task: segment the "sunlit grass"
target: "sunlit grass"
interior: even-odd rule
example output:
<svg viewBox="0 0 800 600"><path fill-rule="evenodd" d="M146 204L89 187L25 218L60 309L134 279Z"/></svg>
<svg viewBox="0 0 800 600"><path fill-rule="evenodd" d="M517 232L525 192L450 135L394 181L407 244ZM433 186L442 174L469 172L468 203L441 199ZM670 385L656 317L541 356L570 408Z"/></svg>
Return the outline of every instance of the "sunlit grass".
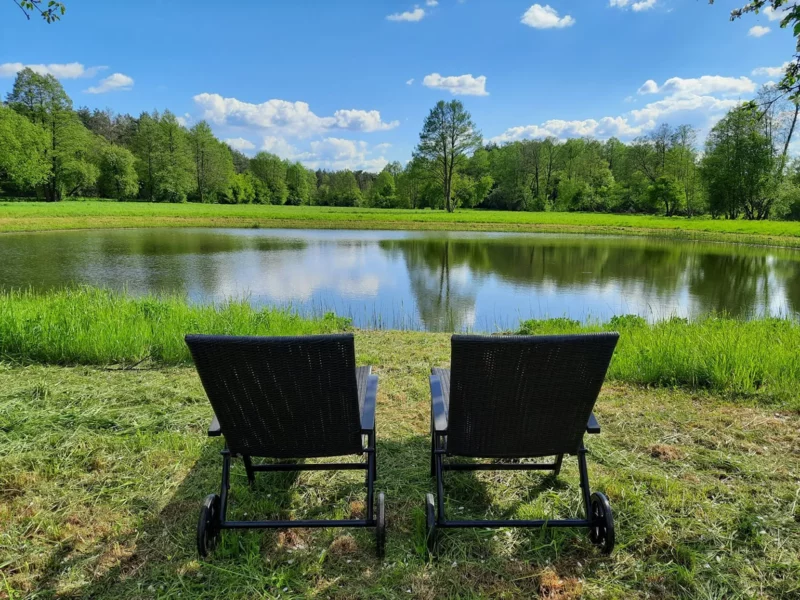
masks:
<svg viewBox="0 0 800 600"><path fill-rule="evenodd" d="M800 222L728 220L720 219L586 213L526 212L459 210L451 215L443 211L423 210L340 208L301 206L176 204L88 201L52 203L0 202L0 232L95 228L148 227L251 227L393 229L568 232L663 235L672 237L794 246L800 246Z"/></svg>
<svg viewBox="0 0 800 600"><path fill-rule="evenodd" d="M187 333L238 335L299 335L350 330L350 320L319 311L316 315L300 315L288 308L254 308L244 300L231 301L218 305L195 305L175 296L134 298L125 294L91 288L75 288L43 293L23 292L0 293L0 360L61 365L129 365L147 362L159 365L190 364L191 360L183 339ZM637 316L616 317L607 323L583 324L566 319L521 322L513 331L526 334L570 333L615 330L622 334L608 374L610 380L633 384L715 391L729 396L800 407L797 385L800 380L800 325L796 320L770 318L747 320L706 316L694 321L671 319L650 324Z"/></svg>
<svg viewBox="0 0 800 600"><path fill-rule="evenodd" d="M532 598L796 598L800 590L800 512L797 489L800 418L793 412L732 404L713 394L607 384L595 410L604 433L588 437L590 486L609 495L617 526L617 549L610 558L597 553L584 530L468 530L447 532L441 540L439 561L427 563L422 554L422 499L434 486L428 474L429 368L449 363L449 335L412 332L355 332L358 364L372 364L380 378L378 408L379 490L387 494L388 537L385 561L375 559L371 531L338 529L225 533L220 548L206 561L198 561L193 538L202 497L219 489L221 440L204 436L212 411L191 366L119 371L94 367L0 366L0 598L330 598L337 599ZM557 480L538 473L489 472L452 474L447 480L448 511L459 516L515 518L575 516L581 504L575 459L567 458ZM235 460L232 475L232 516L251 517L356 516L363 508L363 475L355 473L258 474L255 490L248 489L241 461Z"/></svg>
<svg viewBox="0 0 800 600"><path fill-rule="evenodd" d="M188 363L190 357L183 339L189 333L224 335L300 335L344 331L349 325L349 320L328 314L317 317L302 317L287 309L266 308L256 309L243 300L232 300L219 305L194 305L177 296L135 298L124 294L92 288L84 287L39 294L29 291L0 292L0 359L53 364L130 364L148 361L164 364Z"/></svg>

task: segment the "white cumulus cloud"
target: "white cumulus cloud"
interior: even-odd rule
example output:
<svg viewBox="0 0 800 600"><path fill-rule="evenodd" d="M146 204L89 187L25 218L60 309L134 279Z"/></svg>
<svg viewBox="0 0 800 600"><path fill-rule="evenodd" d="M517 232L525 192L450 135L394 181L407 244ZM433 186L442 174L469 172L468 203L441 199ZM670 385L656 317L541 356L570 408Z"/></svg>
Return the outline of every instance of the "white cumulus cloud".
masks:
<svg viewBox="0 0 800 600"><path fill-rule="evenodd" d="M76 62L60 64L59 63L43 64L24 64L20 62L6 63L0 64L0 77L12 77L25 68L29 68L38 74L43 75L52 75L60 79L65 79L88 78L96 76L101 71L108 68L104 66L85 67L83 64Z"/></svg>
<svg viewBox="0 0 800 600"><path fill-rule="evenodd" d="M759 38L769 33L771 30L769 27L757 25L749 29L748 36Z"/></svg>
<svg viewBox="0 0 800 600"><path fill-rule="evenodd" d="M777 11L770 6L764 9L764 13L770 21L774 21L783 19L791 6L785 6L778 9Z"/></svg>
<svg viewBox="0 0 800 600"><path fill-rule="evenodd" d="M531 139L553 137L561 139L573 137L597 137L601 138L618 137L632 137L640 134L651 125L647 124L632 125L626 117L606 117L599 120L592 119L582 120L549 120L539 125L522 126L510 128L500 135L490 140L497 144L525 139Z"/></svg>
<svg viewBox="0 0 800 600"><path fill-rule="evenodd" d="M645 123L654 123L662 120L667 116L679 113L695 112L710 115L727 111L740 103L739 99L724 99L706 95L699 95L691 93L678 93L647 105L640 109L632 110L630 114L636 122Z"/></svg>
<svg viewBox="0 0 800 600"><path fill-rule="evenodd" d="M752 76L759 77L778 77L783 75L786 69L790 63L787 61L780 66L772 67L761 67L754 69L751 73Z"/></svg>
<svg viewBox="0 0 800 600"><path fill-rule="evenodd" d="M684 93L701 95L706 94L738 95L754 92L757 86L753 81L746 77L729 77L704 75L698 78L686 78L674 77L667 80L661 87L653 80L646 81L638 90L639 95L660 93L669 94Z"/></svg>
<svg viewBox="0 0 800 600"><path fill-rule="evenodd" d="M253 150L256 147L254 143L242 137L236 138L230 138L223 140L226 144L235 149L241 151Z"/></svg>
<svg viewBox="0 0 800 600"><path fill-rule="evenodd" d="M638 1L626 0L610 0L609 6L626 9L629 5L631 9L636 12L645 11L654 8L658 0L642 0Z"/></svg>
<svg viewBox="0 0 800 600"><path fill-rule="evenodd" d="M521 21L524 24L537 29L562 28L568 27L575 24L575 20L572 16L568 15L560 17L557 11L548 5L543 6L539 4L533 4L523 15Z"/></svg>
<svg viewBox="0 0 800 600"><path fill-rule="evenodd" d="M412 85L416 79L412 78L406 81L407 86L408 85Z"/></svg>
<svg viewBox="0 0 800 600"><path fill-rule="evenodd" d="M438 0L426 0L426 5L432 7L434 7L438 5L439 4Z"/></svg>
<svg viewBox="0 0 800 600"><path fill-rule="evenodd" d="M322 117L315 114L305 102L296 102L274 99L258 104L244 102L234 98L225 98L218 94L201 93L195 96L194 101L203 110L203 118L219 125L235 125L275 130L287 135L303 137L335 129L342 129L361 132L383 131L397 127L400 121L383 122L379 111L349 110L338 110L332 116Z"/></svg>
<svg viewBox="0 0 800 600"><path fill-rule="evenodd" d="M386 19L390 21L401 22L417 22L423 19L426 15L425 10L417 6L411 11L407 11L400 13L389 14Z"/></svg>
<svg viewBox="0 0 800 600"><path fill-rule="evenodd" d="M648 80L638 89L637 93L641 95L648 94L653 94L658 92L658 84L653 80Z"/></svg>
<svg viewBox="0 0 800 600"><path fill-rule="evenodd" d="M486 89L486 77L482 76L474 77L470 74L455 76L443 76L438 73L433 73L423 78L423 85L430 88L447 90L454 95L467 95L484 96L488 95Z"/></svg>
<svg viewBox="0 0 800 600"><path fill-rule="evenodd" d="M389 162L382 154L391 145L387 144L379 144L371 149L367 142L331 137L313 141L309 145L307 150L301 151L286 140L276 136L266 136L263 142L262 149L289 160L298 161L312 169L340 170L344 169L377 172L381 171Z"/></svg>
<svg viewBox="0 0 800 600"><path fill-rule="evenodd" d="M638 12L648 10L654 7L656 3L656 0L641 0L643 1L635 2L632 6L632 11Z"/></svg>
<svg viewBox="0 0 800 600"><path fill-rule="evenodd" d="M86 90L84 90L85 93L96 94L105 93L115 91L127 91L131 90L134 84L134 79L121 73L115 73L100 81L99 85L90 87Z"/></svg>

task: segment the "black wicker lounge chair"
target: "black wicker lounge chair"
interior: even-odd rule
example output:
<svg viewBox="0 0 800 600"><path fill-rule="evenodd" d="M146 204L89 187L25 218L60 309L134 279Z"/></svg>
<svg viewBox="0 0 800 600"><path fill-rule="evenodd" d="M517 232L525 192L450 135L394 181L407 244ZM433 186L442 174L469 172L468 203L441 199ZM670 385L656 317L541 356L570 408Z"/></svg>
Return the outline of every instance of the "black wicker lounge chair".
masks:
<svg viewBox="0 0 800 600"><path fill-rule="evenodd" d="M208 436L224 436L221 492L205 497L196 534L198 551L202 557L213 549L223 529L351 527L375 528L378 555L383 556L385 537L384 493L378 494L376 508L373 496L376 477L375 412L378 378L370 373L370 367L356 367L353 335L335 335L292 337L239 337L191 335L185 337L201 380L215 413ZM367 504L365 519L334 520L230 521L226 519L231 458L241 455L249 482L253 484L256 471L342 470L366 470ZM310 464L289 460L274 464L253 464L251 458L298 459L353 455L366 454L366 462Z"/></svg>
<svg viewBox="0 0 800 600"><path fill-rule="evenodd" d="M480 527L588 527L591 541L609 554L615 542L613 516L607 499L602 493L590 491L583 438L584 433L600 433L600 428L592 412L618 339L616 332L589 335L488 337L455 335L452 339L451 370L434 368L430 380L432 399L431 426L431 475L436 477L437 497L427 494L426 505L428 551L436 553L437 529ZM449 520L445 517L443 472L449 470L548 470L559 474L564 454L577 455L585 514L583 519L548 520ZM532 463L515 460L500 462L445 462L447 456L502 460L555 456L553 463Z"/></svg>

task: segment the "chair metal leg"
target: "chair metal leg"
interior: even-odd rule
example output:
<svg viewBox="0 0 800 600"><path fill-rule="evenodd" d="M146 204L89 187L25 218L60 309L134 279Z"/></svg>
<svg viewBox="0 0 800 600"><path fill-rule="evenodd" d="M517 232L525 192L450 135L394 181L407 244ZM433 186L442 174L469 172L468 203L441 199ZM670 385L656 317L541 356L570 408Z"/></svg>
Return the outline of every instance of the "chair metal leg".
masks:
<svg viewBox="0 0 800 600"><path fill-rule="evenodd" d="M247 475L249 485L252 487L255 482L255 474L250 456L242 456L243 461Z"/></svg>
<svg viewBox="0 0 800 600"><path fill-rule="evenodd" d="M553 475L557 477L560 473L562 465L564 455L563 454L559 454L556 459L555 466L553 470Z"/></svg>
<svg viewBox="0 0 800 600"><path fill-rule="evenodd" d="M437 519L440 523L445 521L444 504L443 468L443 450L434 452L437 485Z"/></svg>
<svg viewBox="0 0 800 600"><path fill-rule="evenodd" d="M220 520L224 522L226 520L227 502L228 494L230 487L230 468L231 454L227 447L221 452L223 459L222 478L220 496Z"/></svg>
<svg viewBox="0 0 800 600"><path fill-rule="evenodd" d="M580 487L581 487L585 511L586 520L591 520L591 495L586 458L587 450L582 445L577 454L580 479Z"/></svg>
<svg viewBox="0 0 800 600"><path fill-rule="evenodd" d="M376 465L375 442L374 432L368 435L367 462L367 521L371 522L374 518L374 483L376 476Z"/></svg>

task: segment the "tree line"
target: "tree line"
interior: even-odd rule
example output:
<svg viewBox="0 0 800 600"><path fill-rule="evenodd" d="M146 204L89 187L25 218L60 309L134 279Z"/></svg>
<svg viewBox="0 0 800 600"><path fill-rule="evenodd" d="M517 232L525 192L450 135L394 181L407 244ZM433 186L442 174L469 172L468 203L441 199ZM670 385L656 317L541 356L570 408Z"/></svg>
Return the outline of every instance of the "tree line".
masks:
<svg viewBox="0 0 800 600"><path fill-rule="evenodd" d="M163 202L245 203L431 209L479 208L522 211L589 211L693 216L703 214L728 218L800 218L800 162L791 159L789 151L798 116L798 106L774 88L764 88L755 101L735 107L711 130L702 153L698 150L697 131L686 125L671 127L665 124L627 144L615 138L604 141L589 138L524 140L503 144L485 143L467 111L459 101L437 103L426 119L412 159L405 165L390 163L381 172L313 170L263 151L250 158L217 139L204 120L187 129L172 112L145 112L137 117L84 108L76 109L56 78L26 69L20 71L0 111L0 194L56 201L72 196Z"/></svg>

